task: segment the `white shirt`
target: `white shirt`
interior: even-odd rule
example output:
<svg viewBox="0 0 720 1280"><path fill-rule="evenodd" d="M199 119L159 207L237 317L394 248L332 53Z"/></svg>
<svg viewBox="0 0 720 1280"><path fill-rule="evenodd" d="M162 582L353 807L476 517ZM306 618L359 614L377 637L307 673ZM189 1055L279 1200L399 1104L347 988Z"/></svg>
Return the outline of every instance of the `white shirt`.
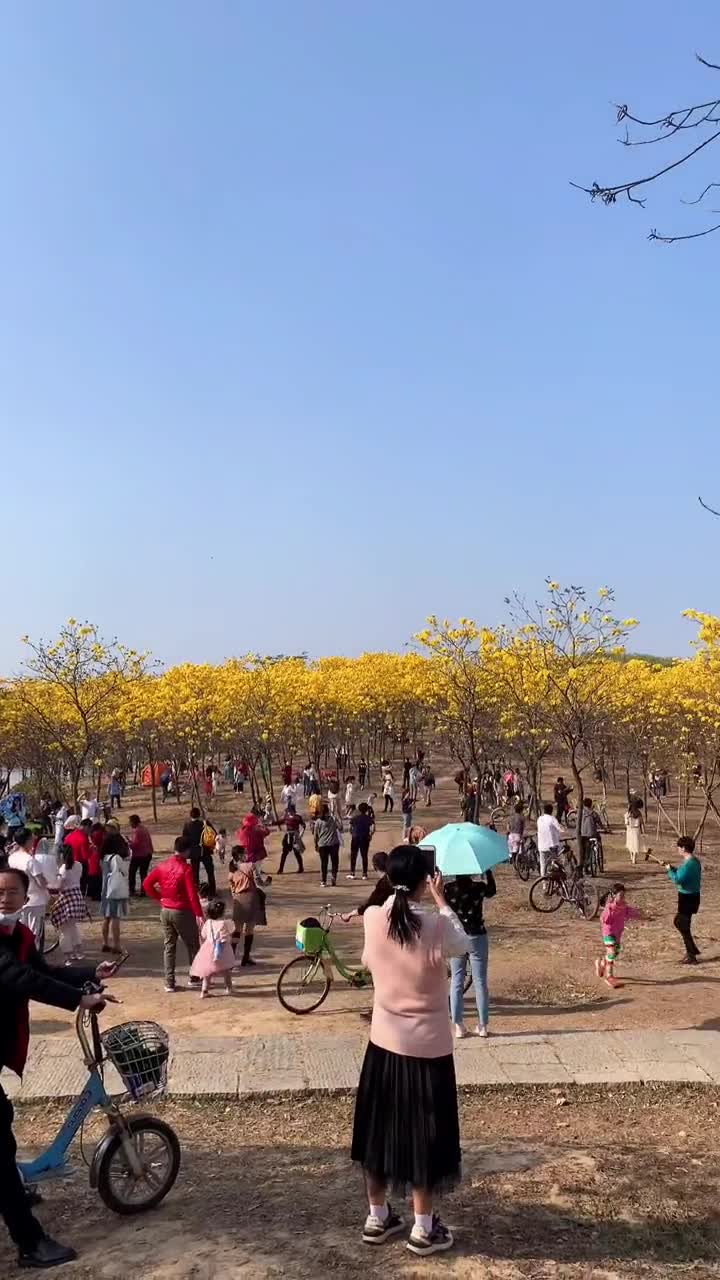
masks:
<svg viewBox="0 0 720 1280"><path fill-rule="evenodd" d="M42 868L35 857L23 850L17 849L9 855L8 862L10 867L23 871L29 878L29 886L26 906L36 908L47 905L49 898L48 892L37 881L36 876L44 874Z"/></svg>
<svg viewBox="0 0 720 1280"><path fill-rule="evenodd" d="M89 820L93 822L96 820L98 812L98 801L94 798L81 801L81 820Z"/></svg>
<svg viewBox="0 0 720 1280"><path fill-rule="evenodd" d="M34 862L50 888L58 888L58 861L56 853L49 849L47 840L43 839L39 843L33 856ZM46 899L49 900L49 892Z"/></svg>
<svg viewBox="0 0 720 1280"><path fill-rule="evenodd" d="M82 880L82 865L78 862L74 862L71 867L67 868L64 865L60 867L58 875L61 889L79 888Z"/></svg>
<svg viewBox="0 0 720 1280"><path fill-rule="evenodd" d="M538 851L547 852L559 846L564 837L564 832L557 820L552 814L541 814L537 820L537 829Z"/></svg>
<svg viewBox="0 0 720 1280"><path fill-rule="evenodd" d="M289 802L294 804L296 796L296 789L293 783L289 783L284 786L281 792L281 799L286 808Z"/></svg>
<svg viewBox="0 0 720 1280"><path fill-rule="evenodd" d="M352 803L354 791L354 787L352 783L348 782L346 785L345 794L345 802L346 806Z"/></svg>

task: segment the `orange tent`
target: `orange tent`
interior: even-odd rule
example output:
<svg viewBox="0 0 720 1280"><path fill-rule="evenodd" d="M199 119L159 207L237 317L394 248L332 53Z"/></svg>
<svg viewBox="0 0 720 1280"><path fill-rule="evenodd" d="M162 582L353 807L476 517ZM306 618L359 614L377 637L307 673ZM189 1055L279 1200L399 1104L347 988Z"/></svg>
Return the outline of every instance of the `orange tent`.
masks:
<svg viewBox="0 0 720 1280"><path fill-rule="evenodd" d="M171 773L171 766L166 763L156 763L152 768L152 772L149 764L144 767L142 773L142 786L149 788L153 785L152 773L154 773L155 787L161 786L160 780L162 773Z"/></svg>

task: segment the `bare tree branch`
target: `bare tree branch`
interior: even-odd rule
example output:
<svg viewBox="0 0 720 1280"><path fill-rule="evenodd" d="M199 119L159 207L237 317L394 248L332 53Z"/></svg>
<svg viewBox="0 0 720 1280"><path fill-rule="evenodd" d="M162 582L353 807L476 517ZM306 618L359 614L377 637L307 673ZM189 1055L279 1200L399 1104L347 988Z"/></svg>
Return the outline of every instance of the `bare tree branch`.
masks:
<svg viewBox="0 0 720 1280"><path fill-rule="evenodd" d="M648 235L648 240L655 241L666 244L673 244L681 241L692 240L712 234L720 229L720 223L698 232L680 235L670 236L658 233L654 228Z"/></svg>
<svg viewBox="0 0 720 1280"><path fill-rule="evenodd" d="M616 104L617 122L625 125L625 136L619 140L623 146L630 148L662 143L689 129L712 129L708 136L668 164L643 177L622 183L604 186L595 181L590 187L571 181L572 186L588 194L593 201L598 200L608 206L617 203L619 197L624 197L632 203L645 207L647 197L643 193L640 197L637 192L690 162L701 152L720 138L720 107L720 98L673 110L657 118L646 119L631 112L627 104ZM713 234L720 227L711 225L699 231L670 236L653 229L647 238L668 244L697 239ZM628 130L628 122L643 130L653 130L652 137L632 137ZM681 201L685 204L699 204L710 189L720 184L711 181L695 201ZM720 70L720 64L715 64L696 54L698 62L709 69Z"/></svg>
<svg viewBox="0 0 720 1280"><path fill-rule="evenodd" d="M715 516L720 518L720 512L711 507L703 501L702 497L699 496L698 499L699 504L706 510Z"/></svg>

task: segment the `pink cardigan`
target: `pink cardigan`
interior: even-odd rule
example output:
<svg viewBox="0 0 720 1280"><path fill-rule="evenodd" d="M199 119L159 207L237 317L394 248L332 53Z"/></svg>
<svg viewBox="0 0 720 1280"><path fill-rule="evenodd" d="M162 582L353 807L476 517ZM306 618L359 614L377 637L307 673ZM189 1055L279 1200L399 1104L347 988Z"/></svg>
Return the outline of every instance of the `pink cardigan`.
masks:
<svg viewBox="0 0 720 1280"><path fill-rule="evenodd" d="M404 947L387 937L391 899L386 904L367 908L364 914L365 945L362 960L372 973L374 989L374 1002L370 1039L377 1046L399 1055L426 1058L447 1057L453 1050L448 999L448 983L446 957L467 953L467 938L458 919L448 906L437 914L420 913L421 931L416 941Z"/></svg>

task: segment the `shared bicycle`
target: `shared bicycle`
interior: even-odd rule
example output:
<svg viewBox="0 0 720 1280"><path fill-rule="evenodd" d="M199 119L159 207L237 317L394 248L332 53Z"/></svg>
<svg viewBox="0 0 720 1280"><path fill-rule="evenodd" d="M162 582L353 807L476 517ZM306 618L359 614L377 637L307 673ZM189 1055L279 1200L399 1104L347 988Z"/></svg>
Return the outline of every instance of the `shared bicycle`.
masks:
<svg viewBox="0 0 720 1280"><path fill-rule="evenodd" d="M285 1009L297 1015L307 1014L319 1008L330 993L335 968L349 986L362 989L372 985L371 973L365 967L346 965L336 952L330 935L334 920L341 914L327 905L321 913L320 919L311 917L297 923L296 946L302 953L285 964L278 977L276 988L278 999Z"/></svg>
<svg viewBox="0 0 720 1280"><path fill-rule="evenodd" d="M83 1157L82 1128L88 1116L96 1107L107 1116L108 1126L88 1161L90 1184L109 1208L119 1215L130 1215L157 1207L175 1184L181 1161L181 1146L173 1129L159 1118L144 1113L125 1115L121 1101L136 1101L160 1094L166 1083L169 1054L167 1033L153 1022L131 1022L110 1028L100 1035L97 1013L77 1011L75 1026L89 1079L50 1146L32 1161L18 1162L17 1168L27 1188L32 1191L39 1182L74 1172L68 1162L68 1149L79 1130ZM104 1063L111 1062L120 1076L126 1092L121 1100L112 1099L104 1083ZM102 991L95 984L87 990Z"/></svg>

